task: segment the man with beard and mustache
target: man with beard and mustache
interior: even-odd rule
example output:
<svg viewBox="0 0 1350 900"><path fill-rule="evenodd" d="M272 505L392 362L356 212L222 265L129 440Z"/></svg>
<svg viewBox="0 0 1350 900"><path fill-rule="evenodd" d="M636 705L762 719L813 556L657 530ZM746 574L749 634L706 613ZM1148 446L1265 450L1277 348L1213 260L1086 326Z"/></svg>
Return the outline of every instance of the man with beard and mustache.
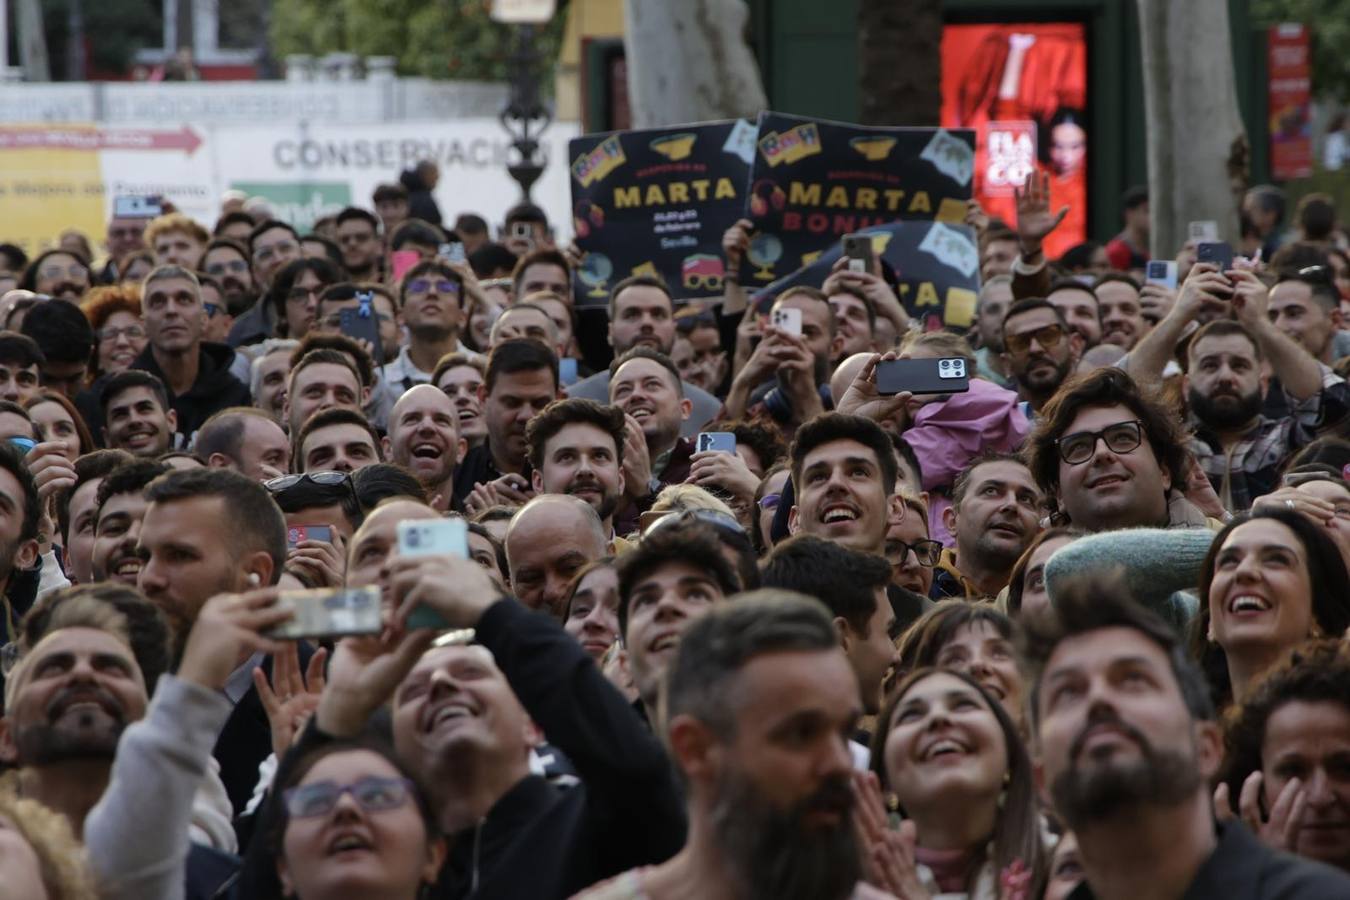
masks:
<svg viewBox="0 0 1350 900"><path fill-rule="evenodd" d="M1035 737L1035 772L1042 794L1077 839L1085 881L1070 895L1075 900L1099 898L1341 898L1350 896L1350 878L1335 869L1268 849L1237 821L1216 822L1209 787L1223 760L1223 739L1204 678L1186 656L1176 632L1162 620L1138 605L1114 584L1085 579L1056 593L1054 607L1024 619L1024 659L1030 671L1030 716Z"/></svg>
<svg viewBox="0 0 1350 900"><path fill-rule="evenodd" d="M656 867L627 872L582 894L583 900L618 900L635 896L661 900L683 897L734 897L750 900L842 900L889 896L863 882L862 850L854 828L848 738L862 714L857 683L825 607L808 597L785 591L768 589L739 596L735 601L713 609L686 629L668 671L663 734L687 792L689 833L682 851Z"/></svg>
<svg viewBox="0 0 1350 900"><path fill-rule="evenodd" d="M564 494L578 497L590 504L600 518L605 532L611 542L615 541L613 518L623 497L625 483L622 465L626 428L625 415L618 408L579 398L571 398L553 402L529 422L526 430L534 491L538 494Z"/></svg>
<svg viewBox="0 0 1350 900"><path fill-rule="evenodd" d="M236 241L226 238L216 238L207 244L197 268L216 279L220 286L223 299L232 315L240 315L256 300L252 270L249 264L246 248Z"/></svg>
<svg viewBox="0 0 1350 900"><path fill-rule="evenodd" d="M671 354L676 334L673 298L669 288L661 279L650 276L631 276L616 284L610 293L608 339L616 359L639 346L667 355ZM718 416L723 404L708 391L683 381L681 390L691 403L691 413L681 426L680 436L693 437L700 431L703 425ZM570 396L594 400L601 403L610 402L611 370L603 370L568 387L566 393Z"/></svg>
<svg viewBox="0 0 1350 900"><path fill-rule="evenodd" d="M148 504L143 495L144 489L151 481L170 470L165 464L149 460L137 460L112 470L104 478L97 489L93 547L91 554L90 566L94 582L109 581L135 587L142 567L142 558L138 546L141 524Z"/></svg>
<svg viewBox="0 0 1350 900"><path fill-rule="evenodd" d="M1196 330L1187 348L1188 370L1183 382L1189 410L1189 424L1194 432L1188 446L1227 510L1234 513L1249 509L1254 499L1279 487L1281 471L1290 455L1339 422L1344 412L1336 397L1344 380L1328 371L1324 372L1310 353L1271 322L1267 314L1269 291L1251 272L1219 273L1209 264L1199 263L1185 282L1174 307L1142 341L1124 364L1128 372L1143 380L1160 380L1163 367L1188 326L1205 309L1219 303L1232 309L1238 320L1218 319ZM1265 363L1296 404L1292 415L1272 419L1261 412L1269 379L1262 374Z"/></svg>
<svg viewBox="0 0 1350 900"><path fill-rule="evenodd" d="M1038 533L1043 504L1042 495L1025 463L1012 454L988 454L977 458L956 478L952 491L952 504L944 513L944 522L955 539L955 547L942 550L931 593L932 598L958 597L970 600L996 596L1007 585L1014 566Z"/></svg>
<svg viewBox="0 0 1350 900"><path fill-rule="evenodd" d="M1023 403L1023 410L1030 422L1074 370L1084 349L1081 336L1069 329L1061 312L1046 300L1027 299L1015 302L1008 310L1003 325L1004 356L1009 374Z"/></svg>
<svg viewBox="0 0 1350 900"><path fill-rule="evenodd" d="M466 452L467 444L458 434L458 416L453 401L434 385L425 384L412 387L395 403L390 415L388 436L383 439L386 459L413 472L436 507L442 510L449 508L453 497L453 484L455 468L459 459Z"/></svg>
<svg viewBox="0 0 1350 900"><path fill-rule="evenodd" d="M87 261L68 251L60 250L48 250L30 262L18 284L19 288L78 304L82 296L90 288L90 274Z"/></svg>
<svg viewBox="0 0 1350 900"><path fill-rule="evenodd" d="M824 411L829 403L829 380L831 355L836 329L835 314L825 294L811 287L794 287L787 290L774 301L770 311L770 321L781 310L797 310L800 314L800 335L794 335L771 325L765 329L765 335L733 380L727 395L723 418L771 417L789 438L797 427Z"/></svg>

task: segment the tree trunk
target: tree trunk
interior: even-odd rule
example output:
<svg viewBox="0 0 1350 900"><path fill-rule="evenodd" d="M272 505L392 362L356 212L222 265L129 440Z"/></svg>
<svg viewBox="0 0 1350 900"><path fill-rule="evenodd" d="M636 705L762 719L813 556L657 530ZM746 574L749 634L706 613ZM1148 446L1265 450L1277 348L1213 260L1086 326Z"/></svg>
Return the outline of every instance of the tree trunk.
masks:
<svg viewBox="0 0 1350 900"><path fill-rule="evenodd" d="M941 112L940 53L943 20L940 0L911 0L907 3L881 2L877 0L861 0L858 5L858 39L860 94L860 119L863 124L919 126L938 126Z"/></svg>
<svg viewBox="0 0 1350 900"><path fill-rule="evenodd" d="M44 28L43 11L39 0L18 0L16 11L16 20L20 63L23 69L25 80L31 82L46 82L51 80L51 74Z"/></svg>
<svg viewBox="0 0 1350 900"><path fill-rule="evenodd" d="M1151 254L1157 258L1171 258L1188 238L1187 223L1194 220L1216 220L1223 238L1236 246L1238 223L1230 168L1245 159L1246 137L1238 109L1231 47L1227 0L1189 0L1183 4L1167 0L1138 0L1143 61L1151 219Z"/></svg>
<svg viewBox="0 0 1350 900"><path fill-rule="evenodd" d="M757 64L743 37L749 10L743 0L625 0L625 48L633 127L646 128L736 117L753 117L768 105Z"/></svg>

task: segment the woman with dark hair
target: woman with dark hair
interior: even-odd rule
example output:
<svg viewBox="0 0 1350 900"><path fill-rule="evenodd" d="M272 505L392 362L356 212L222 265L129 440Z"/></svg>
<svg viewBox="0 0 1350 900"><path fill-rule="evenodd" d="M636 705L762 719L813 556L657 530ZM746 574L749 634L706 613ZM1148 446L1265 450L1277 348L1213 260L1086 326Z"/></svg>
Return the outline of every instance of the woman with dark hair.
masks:
<svg viewBox="0 0 1350 900"><path fill-rule="evenodd" d="M1008 616L989 604L962 601L942 601L914 622L899 640L897 677L923 668L940 667L959 672L975 681L999 703L1020 732L1024 730L1023 697L1024 680L1017 664L1014 648L1015 624Z"/></svg>
<svg viewBox="0 0 1350 900"><path fill-rule="evenodd" d="M618 583L613 556L607 556L589 563L577 572L565 594L563 602L563 627L598 664L618 638Z"/></svg>
<svg viewBox="0 0 1350 900"><path fill-rule="evenodd" d="M1046 586L1044 569L1051 556L1058 550L1080 537L1081 533L1069 527L1057 526L1042 530L1027 547L1012 569L1007 591L1006 610L1015 619L1024 613L1047 607L1050 602Z"/></svg>
<svg viewBox="0 0 1350 900"><path fill-rule="evenodd" d="M289 263L279 271L266 296L266 301L276 316L276 336L299 340L306 335L313 324L317 312L319 296L323 288L342 280L343 276L339 269L325 258L303 258Z"/></svg>
<svg viewBox="0 0 1350 900"><path fill-rule="evenodd" d="M901 681L880 714L871 749L871 764L891 809L913 822L916 836L914 855L919 883L931 894L982 900L1000 897L1004 878L1019 872L1031 883L1043 883L1046 858L1031 761L1013 720L971 676L946 669L922 668L911 672Z"/></svg>
<svg viewBox="0 0 1350 900"><path fill-rule="evenodd" d="M23 403L43 441L60 443L63 448L62 454L72 463L79 457L96 449L87 425L71 400L59 391L42 390Z"/></svg>
<svg viewBox="0 0 1350 900"><path fill-rule="evenodd" d="M427 884L434 884L447 849L425 794L389 748L377 740L338 740L319 747L282 767L269 811L275 818L262 833L273 858L279 889L274 896L321 900L361 896L413 900L421 896Z"/></svg>
<svg viewBox="0 0 1350 900"><path fill-rule="evenodd" d="M1284 655L1308 639L1342 635L1350 624L1350 576L1338 548L1325 532L1306 517L1291 510L1266 510L1236 519L1216 535L1202 566L1199 593L1203 602L1191 628L1191 652L1209 677L1218 709L1245 700L1263 674L1272 668Z"/></svg>

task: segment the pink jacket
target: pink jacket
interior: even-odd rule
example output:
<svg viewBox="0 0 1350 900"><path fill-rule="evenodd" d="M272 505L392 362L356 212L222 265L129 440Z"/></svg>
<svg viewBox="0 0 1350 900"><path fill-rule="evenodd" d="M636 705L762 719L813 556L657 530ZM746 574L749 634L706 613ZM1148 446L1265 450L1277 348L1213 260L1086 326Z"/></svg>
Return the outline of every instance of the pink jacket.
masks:
<svg viewBox="0 0 1350 900"><path fill-rule="evenodd" d="M949 490L956 477L977 456L987 451L1012 452L1020 447L1031 426L1019 407L1017 394L977 377L971 380L968 392L953 395L946 401L927 404L915 415L913 425L902 435L914 450L922 466L924 487L926 491ZM932 538L950 547L952 539L942 522L942 512L951 505L947 498L932 495L930 501L930 531Z"/></svg>

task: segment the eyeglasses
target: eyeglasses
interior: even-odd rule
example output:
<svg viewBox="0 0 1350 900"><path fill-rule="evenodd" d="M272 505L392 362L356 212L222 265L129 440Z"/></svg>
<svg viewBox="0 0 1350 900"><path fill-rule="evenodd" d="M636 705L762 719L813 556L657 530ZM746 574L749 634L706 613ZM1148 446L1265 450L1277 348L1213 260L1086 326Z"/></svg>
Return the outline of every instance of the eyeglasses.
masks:
<svg viewBox="0 0 1350 900"><path fill-rule="evenodd" d="M460 290L458 282L447 279L440 279L434 280L422 278L417 278L407 284L407 293L427 293L433 286L438 293L457 294Z"/></svg>
<svg viewBox="0 0 1350 900"><path fill-rule="evenodd" d="M51 279L59 278L63 275L67 275L72 278L86 278L89 270L83 264L73 263L65 267L58 265L45 266L39 272L40 278Z"/></svg>
<svg viewBox="0 0 1350 900"><path fill-rule="evenodd" d="M1102 440L1111 452L1121 454L1128 453L1139 447L1142 442L1142 422L1137 419L1125 422L1115 423L1100 431L1087 431L1072 433L1055 441L1061 458L1066 464L1077 465L1087 462L1093 456L1098 440Z"/></svg>
<svg viewBox="0 0 1350 900"><path fill-rule="evenodd" d="M1023 355L1028 352L1033 338L1042 348L1051 349L1057 346L1064 337L1065 331L1063 327L1058 324L1050 324L1030 332L1019 334L1005 334L1005 347L1008 353L1015 355Z"/></svg>
<svg viewBox="0 0 1350 900"><path fill-rule="evenodd" d="M780 502L781 498L781 493L770 493L762 496L758 502L761 509L767 511L776 509Z"/></svg>
<svg viewBox="0 0 1350 900"><path fill-rule="evenodd" d="M146 333L143 327L139 325L132 325L119 328L110 326L100 329L96 335L99 341L113 341L121 337L125 337L131 340L139 340L146 337Z"/></svg>
<svg viewBox="0 0 1350 900"><path fill-rule="evenodd" d="M298 300L307 299L311 297L316 297L324 290L325 286L321 285L313 287L303 287L297 286L293 287L287 292L287 300Z"/></svg>
<svg viewBox="0 0 1350 900"><path fill-rule="evenodd" d="M279 493L307 481L313 484L324 486L333 486L351 482L351 477L349 473L329 470L296 474L283 475L263 482L264 488L273 493Z"/></svg>
<svg viewBox="0 0 1350 900"><path fill-rule="evenodd" d="M207 274L216 275L221 275L227 272L232 272L241 273L247 271L249 265L245 260L237 258L226 262L218 262L209 264L205 270Z"/></svg>
<svg viewBox="0 0 1350 900"><path fill-rule="evenodd" d="M899 540L887 541L885 547L885 554L895 567L902 566L911 550L920 565L931 568L937 565L943 548L940 542L933 540L923 539L910 544Z"/></svg>
<svg viewBox="0 0 1350 900"><path fill-rule="evenodd" d="M204 302L203 306L208 318L213 318L221 311L221 307L214 303Z"/></svg>
<svg viewBox="0 0 1350 900"><path fill-rule="evenodd" d="M366 812L380 812L395 809L404 805L412 795L413 785L409 780L399 777L391 778L368 776L348 785L339 785L332 781L321 781L289 788L282 793L287 812L293 818L312 818L327 815L337 804L344 794L349 794Z"/></svg>

